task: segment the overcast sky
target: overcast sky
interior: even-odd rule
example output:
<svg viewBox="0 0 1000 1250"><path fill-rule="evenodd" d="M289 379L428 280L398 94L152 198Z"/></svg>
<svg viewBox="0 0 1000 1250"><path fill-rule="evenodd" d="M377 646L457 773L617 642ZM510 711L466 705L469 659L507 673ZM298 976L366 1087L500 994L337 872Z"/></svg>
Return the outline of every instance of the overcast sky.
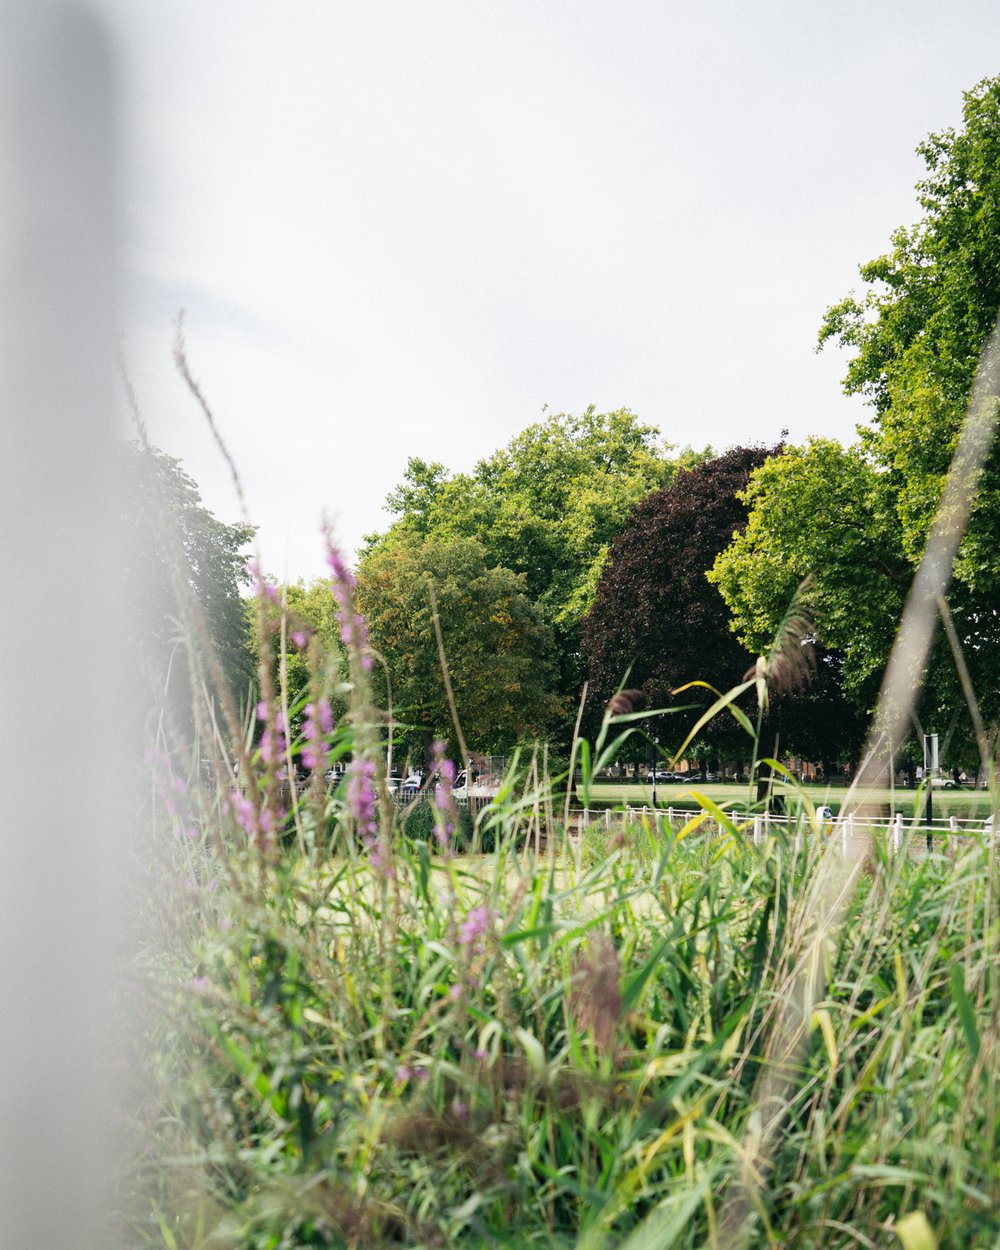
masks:
<svg viewBox="0 0 1000 1250"><path fill-rule="evenodd" d="M866 410L840 393L843 357L813 350L823 310L857 284L857 264L885 251L891 229L918 216L913 187L922 170L914 149L927 132L960 122L961 92L1000 69L996 2L688 3L563 0L178 0L157 4L101 0L119 45L124 139L125 354L156 442L184 461L212 511L228 522L240 515L226 469L171 364L173 320L185 308L189 357L240 468L268 570L285 579L322 572L318 525L326 510L348 548L388 520L381 506L413 454L463 470L549 411L629 407L678 445L712 446L822 434L849 440Z"/></svg>

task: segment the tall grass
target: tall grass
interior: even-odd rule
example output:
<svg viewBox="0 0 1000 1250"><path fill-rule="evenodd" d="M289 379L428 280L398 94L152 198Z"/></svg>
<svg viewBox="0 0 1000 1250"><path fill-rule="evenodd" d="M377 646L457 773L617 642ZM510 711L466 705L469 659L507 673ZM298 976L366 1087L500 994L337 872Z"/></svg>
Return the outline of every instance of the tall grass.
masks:
<svg viewBox="0 0 1000 1250"><path fill-rule="evenodd" d="M996 844L982 835L963 840L956 855L891 856L878 844L843 877L841 923L812 942L829 844L818 827L770 837L761 848L727 819L715 835L694 820L679 833L653 818L613 835L591 830L578 845L562 825L564 777L546 777L536 758L516 761L497 799L476 818L493 852L458 855L447 768L422 818L394 808L371 771L370 810L348 783L291 790L282 770L321 746L318 764L377 751L378 726L358 662L342 689L350 710L333 730L274 742L274 710L241 741L238 778L218 758L214 785L163 751L150 807L158 835L142 903L155 919L141 965L148 1035L140 1105L122 1202L135 1244L192 1250L418 1246L728 1247L732 1188L748 1196L739 1218L745 1245L824 1246L940 1245L997 1245L997 875ZM324 691L316 687L292 702L284 688L269 692L286 725L301 725ZM609 716L596 755L613 753L620 721ZM780 1107L759 1104L760 1089L781 1089ZM803 975L819 996L801 999Z"/></svg>

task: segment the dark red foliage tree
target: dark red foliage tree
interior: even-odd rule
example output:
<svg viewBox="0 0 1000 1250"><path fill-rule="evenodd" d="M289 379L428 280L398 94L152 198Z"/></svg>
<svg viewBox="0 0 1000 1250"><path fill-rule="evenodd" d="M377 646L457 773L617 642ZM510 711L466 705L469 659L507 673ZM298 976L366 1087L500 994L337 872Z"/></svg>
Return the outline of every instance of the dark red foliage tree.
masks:
<svg viewBox="0 0 1000 1250"><path fill-rule="evenodd" d="M599 579L593 607L584 620L581 647L588 666L591 700L600 708L612 696L631 666L628 685L641 691L648 708L667 707L673 702L672 690L697 678L725 691L740 681L754 661L729 629L729 612L718 590L705 579L717 555L746 524L747 510L737 495L747 484L751 471L781 449L776 448L738 447L679 474L670 486L649 495L632 509L620 534L612 544ZM728 714L705 739L719 747L737 743L735 722ZM706 696L686 691L682 702L704 702Z"/></svg>

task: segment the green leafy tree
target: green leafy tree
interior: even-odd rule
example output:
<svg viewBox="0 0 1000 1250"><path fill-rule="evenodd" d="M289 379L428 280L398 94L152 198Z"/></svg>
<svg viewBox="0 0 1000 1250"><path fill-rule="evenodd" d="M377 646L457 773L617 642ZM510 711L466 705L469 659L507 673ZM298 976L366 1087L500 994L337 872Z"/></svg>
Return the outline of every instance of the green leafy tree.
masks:
<svg viewBox="0 0 1000 1250"><path fill-rule="evenodd" d="M488 565L505 567L523 575L526 593L537 604L544 621L555 630L560 669L559 690L572 702L584 676L579 654L579 626L593 599L598 576L612 538L619 532L631 507L646 495L672 481L680 465L696 463L700 455L689 451L672 461L654 426L643 424L628 409L599 414L591 407L579 417L559 413L529 427L467 474L450 474L443 465L410 459L404 482L388 496L387 506L397 517L387 534L369 539L369 550L392 543L397 534L474 538L482 544Z"/></svg>
<svg viewBox="0 0 1000 1250"><path fill-rule="evenodd" d="M357 605L367 618L371 645L388 670L394 718L412 727L400 735L404 745L425 753L435 737L456 741L434 627L428 580L433 582L443 642L458 715L470 749L485 752L502 751L521 741L544 736L563 709L555 690L556 673L551 633L525 591L525 577L504 568L489 565L483 545L474 539L402 533L365 555L358 568ZM373 682L387 707L390 693L383 668L377 661L372 670Z"/></svg>
<svg viewBox="0 0 1000 1250"><path fill-rule="evenodd" d="M180 678L175 655L185 656L188 646L203 647L207 642L219 660L224 679L236 703L245 698L254 672L254 657L249 622L240 591L250 583L246 565L254 528L244 524L225 525L204 508L197 485L177 460L158 449L132 446L126 451L130 459L129 488L121 500L120 513L132 556L128 576L136 597L142 605L144 647L157 681L164 681L169 668L173 684ZM190 698L179 692L176 707L190 706Z"/></svg>
<svg viewBox="0 0 1000 1250"><path fill-rule="evenodd" d="M878 471L860 447L844 448L832 440L814 439L805 447L789 447L756 469L741 498L749 513L745 527L717 556L708 576L727 604L734 633L753 654L766 654L799 585L809 577L809 610L822 645L842 656L839 666L844 690L862 711L870 711L912 574L901 547L900 529L887 476Z"/></svg>
<svg viewBox="0 0 1000 1250"><path fill-rule="evenodd" d="M861 298L852 295L827 311L819 341L835 340L853 352L844 389L867 396L875 412L872 426L862 432L865 455L885 476L898 520L899 547L912 568L919 561L957 439L983 344L995 325L1000 304L1000 77L985 80L965 96L962 128L932 135L919 148L928 172L917 188L923 215L916 225L894 232L891 251L860 268L868 289ZM955 626L977 688L991 716L1000 713L1000 624L995 607L1000 598L1000 459L995 448L983 475L968 530L957 559L950 599ZM928 696L939 700L939 716L960 700L951 662L941 645L928 682Z"/></svg>

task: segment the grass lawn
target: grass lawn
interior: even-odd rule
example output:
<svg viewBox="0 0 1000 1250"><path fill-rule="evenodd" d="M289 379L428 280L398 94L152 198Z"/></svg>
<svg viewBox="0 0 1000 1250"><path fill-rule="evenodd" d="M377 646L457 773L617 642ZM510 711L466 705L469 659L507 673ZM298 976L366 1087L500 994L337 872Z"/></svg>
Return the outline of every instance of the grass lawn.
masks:
<svg viewBox="0 0 1000 1250"><path fill-rule="evenodd" d="M658 783L656 787L657 806L697 807L699 794L728 810L733 807L743 808L755 799L756 791L744 784L724 783L696 783L692 786ZM933 812L936 819L953 816L959 819L983 819L994 807L990 792L985 790L960 789L952 790L936 789L933 794ZM632 806L652 805L652 786L648 784L596 784L591 789L591 805L596 806L628 804ZM921 817L926 811L926 794L911 789L883 788L870 792L869 800L885 808L886 814L900 812L908 819L917 814L917 803ZM847 786L807 785L803 787L775 787L787 793L790 806L798 804L804 794L815 807L825 803L837 814L847 794ZM578 786L577 797L582 804L582 797Z"/></svg>

